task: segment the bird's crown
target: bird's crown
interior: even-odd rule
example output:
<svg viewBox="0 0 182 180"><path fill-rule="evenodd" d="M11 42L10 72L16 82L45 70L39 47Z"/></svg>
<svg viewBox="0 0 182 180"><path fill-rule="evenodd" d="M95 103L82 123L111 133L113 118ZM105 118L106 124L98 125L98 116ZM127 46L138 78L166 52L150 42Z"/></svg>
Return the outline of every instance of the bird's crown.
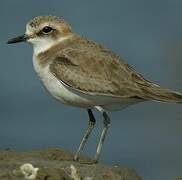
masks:
<svg viewBox="0 0 182 180"><path fill-rule="evenodd" d="M33 31L38 30L36 31L43 29L41 28L48 27L47 30L48 31L52 29L50 28L55 29L56 29L63 33L66 33L71 32L71 26L61 17L59 17L50 15L48 16L38 16L32 19L27 23L26 27L27 31ZM46 28L45 29L45 34L46 32Z"/></svg>

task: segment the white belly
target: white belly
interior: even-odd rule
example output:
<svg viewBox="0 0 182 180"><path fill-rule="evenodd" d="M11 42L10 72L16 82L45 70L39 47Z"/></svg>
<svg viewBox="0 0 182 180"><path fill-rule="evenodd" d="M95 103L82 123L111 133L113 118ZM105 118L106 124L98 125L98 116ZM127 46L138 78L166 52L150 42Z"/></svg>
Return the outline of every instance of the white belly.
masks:
<svg viewBox="0 0 182 180"><path fill-rule="evenodd" d="M118 98L114 97L103 96L93 95L87 94L73 89L69 87L55 77L49 70L49 66L42 67L37 63L36 58L33 62L34 68L43 84L52 96L58 100L65 104L68 104L74 106L86 108L93 108L97 106L99 106L107 110L119 110L124 108L132 104L134 104L138 102L135 100Z"/></svg>
<svg viewBox="0 0 182 180"><path fill-rule="evenodd" d="M93 106L88 100L82 97L77 94L73 93L70 89L55 77L49 70L49 66L47 66L43 68L38 64L36 60L33 61L35 71L36 71L40 79L45 87L53 97L57 99L63 103L69 104L72 105L84 107L87 106Z"/></svg>

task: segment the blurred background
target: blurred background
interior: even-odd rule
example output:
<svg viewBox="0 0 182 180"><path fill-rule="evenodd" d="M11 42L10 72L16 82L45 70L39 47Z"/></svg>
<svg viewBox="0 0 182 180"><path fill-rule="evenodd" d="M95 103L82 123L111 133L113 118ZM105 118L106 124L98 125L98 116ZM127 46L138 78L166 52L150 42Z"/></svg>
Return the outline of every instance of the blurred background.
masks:
<svg viewBox="0 0 182 180"><path fill-rule="evenodd" d="M33 69L32 62L32 47L26 44L6 45L7 39L24 33L26 22L35 16L40 15L52 15L63 16L72 26L75 31L94 40L103 44L107 47L112 49L124 58L127 62L148 79L171 89L182 91L182 1L176 0L155 0L151 1L147 0L117 0L113 1L97 0L61 0L42 1L33 0L29 1L21 0L14 1L10 0L0 0L0 56L0 148L11 148L20 151L43 148L50 146L62 147L73 152L77 149L84 131L87 125L88 116L85 110L63 105L50 97L39 81ZM111 164L118 164L134 168L145 180L169 180L182 175L182 108L180 104L169 104L149 102L132 106L120 112L110 113L112 121L111 127L102 153L101 162ZM98 112L94 112L97 118L97 125L85 149L86 154L90 156L94 154L99 135L102 125L101 117Z"/></svg>

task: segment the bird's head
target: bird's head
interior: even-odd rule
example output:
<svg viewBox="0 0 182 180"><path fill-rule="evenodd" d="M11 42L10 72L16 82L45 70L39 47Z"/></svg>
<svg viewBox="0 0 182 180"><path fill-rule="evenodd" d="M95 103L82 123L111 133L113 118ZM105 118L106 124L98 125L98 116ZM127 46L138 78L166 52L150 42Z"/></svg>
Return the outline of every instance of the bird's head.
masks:
<svg viewBox="0 0 182 180"><path fill-rule="evenodd" d="M54 16L38 16L29 21L26 26L26 30L25 34L16 37L11 39L7 42L9 44L21 42L28 42L34 45L34 50L37 49L46 49L44 48L53 45L58 42L65 39L66 38L71 36L72 34L72 30L70 25L62 18Z"/></svg>

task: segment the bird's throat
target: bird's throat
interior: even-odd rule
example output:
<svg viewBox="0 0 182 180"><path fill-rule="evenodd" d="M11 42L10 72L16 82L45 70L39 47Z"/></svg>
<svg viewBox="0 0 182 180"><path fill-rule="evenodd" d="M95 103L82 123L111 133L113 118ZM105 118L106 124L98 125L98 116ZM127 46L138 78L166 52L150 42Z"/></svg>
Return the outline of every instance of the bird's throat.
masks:
<svg viewBox="0 0 182 180"><path fill-rule="evenodd" d="M70 34L69 36L61 37L58 39L57 40L53 39L45 38L46 39L41 38L43 39L32 40L33 47L34 51L34 55L37 56L41 53L42 53L48 50L54 46L56 46L56 44L63 42L72 37L71 36Z"/></svg>

